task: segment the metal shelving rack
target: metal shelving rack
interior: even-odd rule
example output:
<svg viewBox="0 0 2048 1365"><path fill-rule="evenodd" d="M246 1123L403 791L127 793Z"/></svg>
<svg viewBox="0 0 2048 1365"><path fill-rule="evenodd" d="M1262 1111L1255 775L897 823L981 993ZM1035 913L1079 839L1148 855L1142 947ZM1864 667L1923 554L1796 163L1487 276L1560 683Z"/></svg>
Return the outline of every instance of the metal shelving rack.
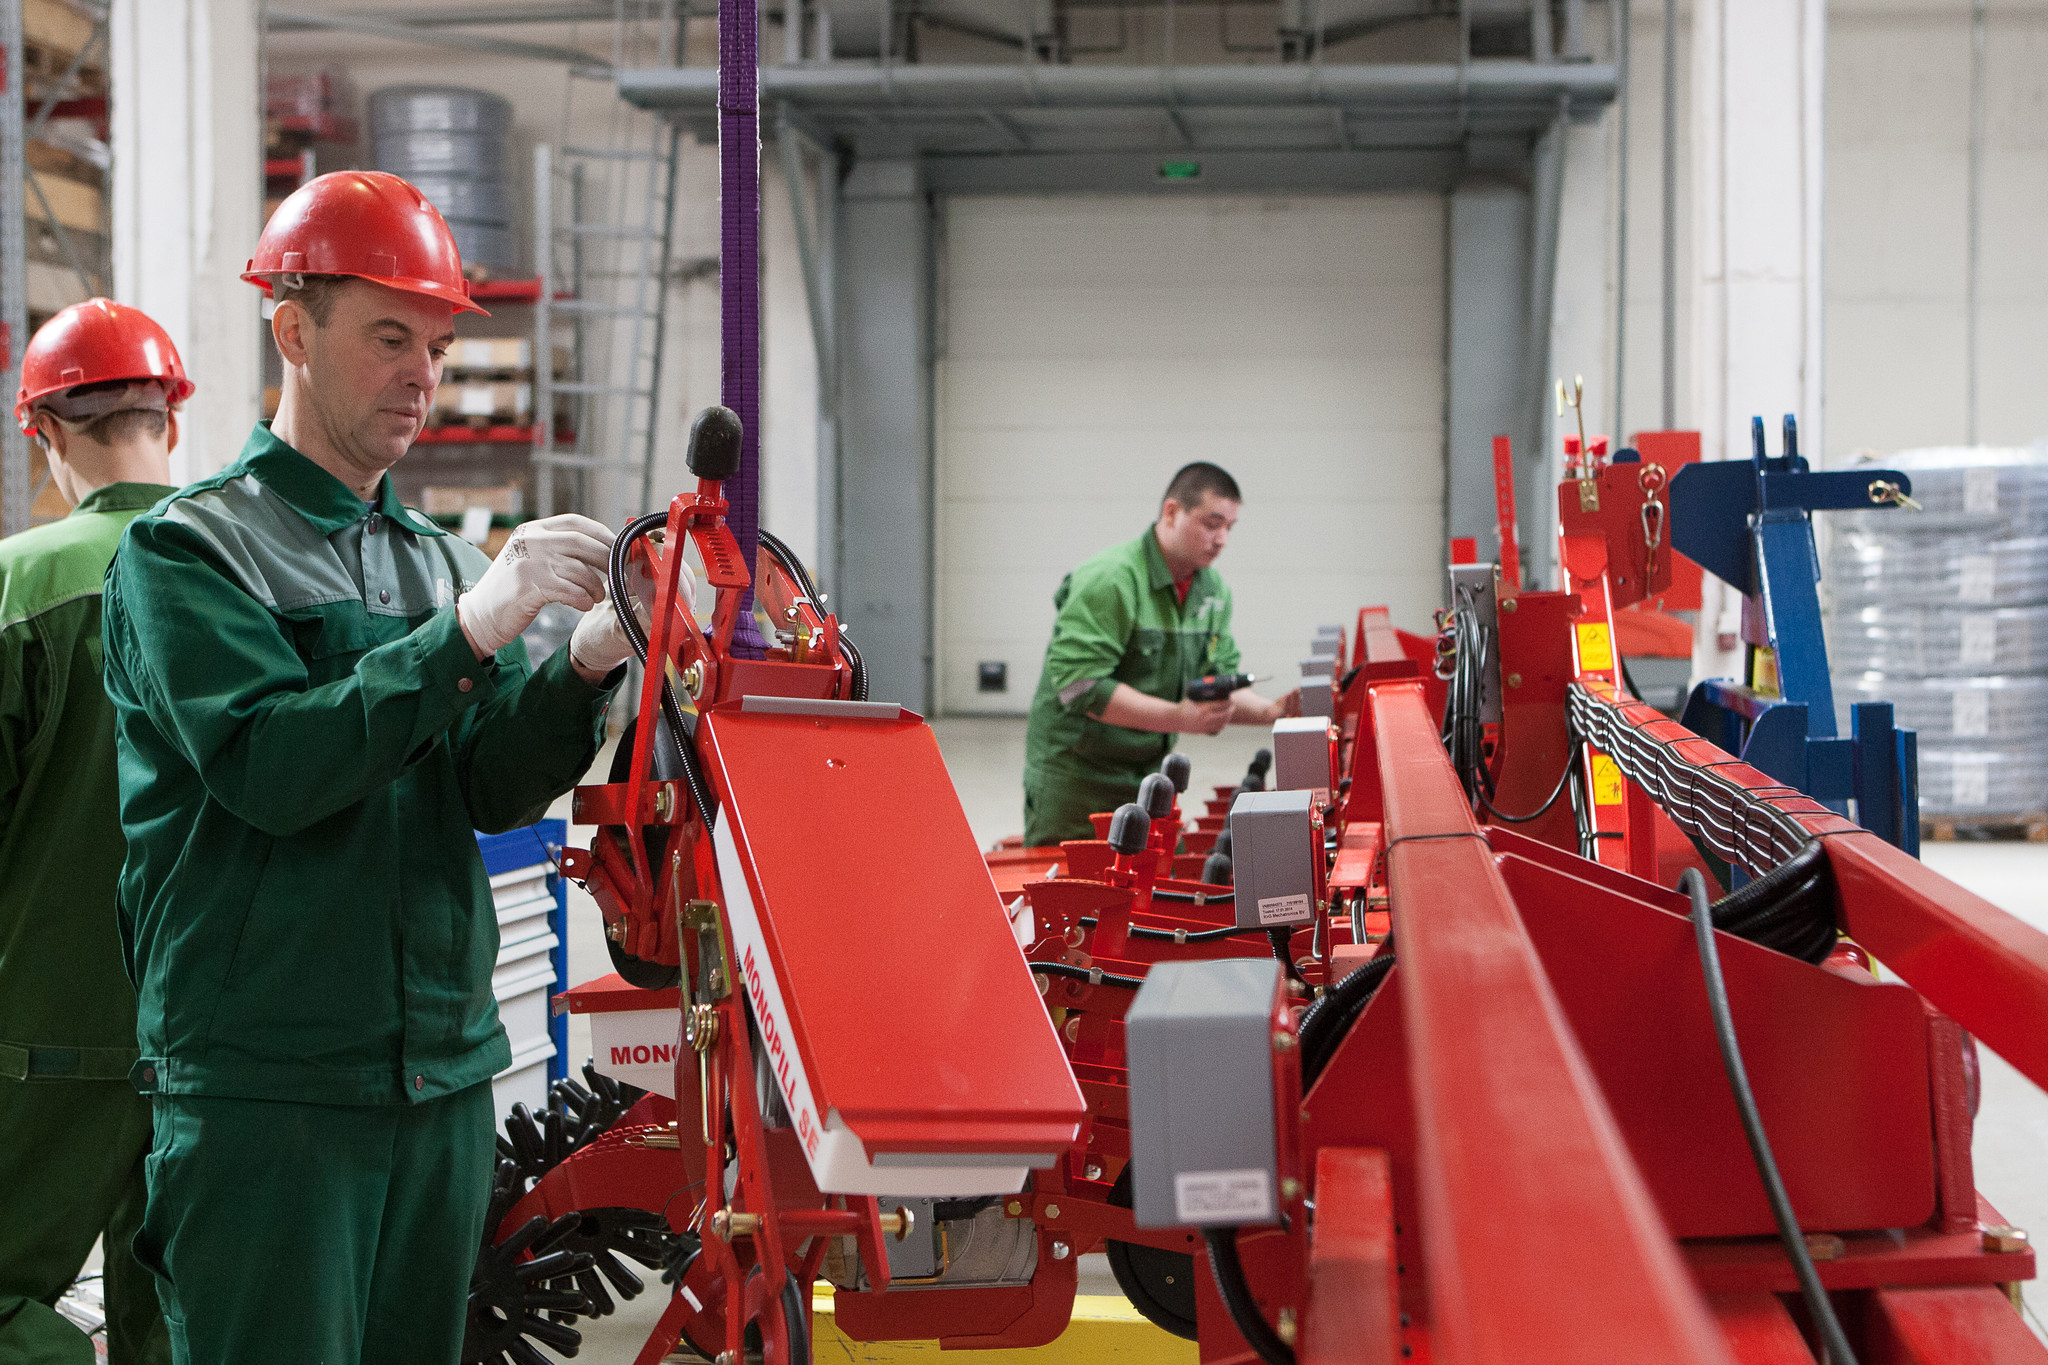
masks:
<svg viewBox="0 0 2048 1365"><path fill-rule="evenodd" d="M91 27L60 73L42 90L33 115L28 112L27 64L25 60L24 9L39 0L0 0L0 44L5 44L5 89L0 94L0 330L0 351L4 351L5 373L0 378L0 392L13 393L19 386L19 360L32 332L27 283L30 222L41 224L63 265L77 277L80 300L109 290L107 149L103 140L89 139L90 146L66 147L99 171L97 224L90 241L82 242L67 228L27 150L56 114L96 112L104 124L105 98L80 89L79 78L97 53L103 63L108 43L107 5L86 0L64 0L63 8ZM11 420L0 424L0 535L17 533L31 525L35 498L45 477L28 441Z"/></svg>

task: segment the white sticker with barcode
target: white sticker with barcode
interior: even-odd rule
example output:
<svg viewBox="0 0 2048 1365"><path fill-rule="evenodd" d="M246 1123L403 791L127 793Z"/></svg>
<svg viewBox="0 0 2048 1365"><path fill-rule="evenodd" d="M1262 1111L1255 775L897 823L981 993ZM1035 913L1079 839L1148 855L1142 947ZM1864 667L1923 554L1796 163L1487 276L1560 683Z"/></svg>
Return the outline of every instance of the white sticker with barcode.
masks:
<svg viewBox="0 0 2048 1365"><path fill-rule="evenodd" d="M1995 515L1999 509L1998 470L1994 467L1980 467L1967 468L1964 472L1964 504L1966 513L1977 515Z"/></svg>
<svg viewBox="0 0 2048 1365"><path fill-rule="evenodd" d="M1994 601L1996 585L1996 559L1990 555L1965 555L1960 558L1960 574L1959 599L1967 603L1988 603Z"/></svg>
<svg viewBox="0 0 2048 1365"><path fill-rule="evenodd" d="M1182 1172L1175 1175L1176 1219L1185 1224L1260 1222L1268 1221L1273 1217L1272 1178L1268 1171L1260 1169Z"/></svg>
<svg viewBox="0 0 2048 1365"><path fill-rule="evenodd" d="M1960 637L1959 664L1966 666L1990 666L1995 663L1997 650L1997 617L1987 614L1968 614L1960 617Z"/></svg>
<svg viewBox="0 0 2048 1365"><path fill-rule="evenodd" d="M1980 759L1957 759L1952 766L1952 801L1957 806L1983 807L1989 804L1989 780L1988 763Z"/></svg>
<svg viewBox="0 0 2048 1365"><path fill-rule="evenodd" d="M1303 922L1311 917L1311 900L1307 893L1261 898L1256 902L1260 923L1266 925Z"/></svg>
<svg viewBox="0 0 2048 1365"><path fill-rule="evenodd" d="M1954 735L1959 738L1974 738L1989 735L1990 694L1986 689L1965 687L1957 690L1953 698L1952 721Z"/></svg>

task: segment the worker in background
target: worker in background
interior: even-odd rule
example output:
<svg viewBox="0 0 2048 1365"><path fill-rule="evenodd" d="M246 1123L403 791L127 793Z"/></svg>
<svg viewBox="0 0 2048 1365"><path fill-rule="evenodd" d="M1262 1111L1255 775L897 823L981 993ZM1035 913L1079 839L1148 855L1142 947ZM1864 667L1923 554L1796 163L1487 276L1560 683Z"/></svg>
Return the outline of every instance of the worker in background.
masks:
<svg viewBox="0 0 2048 1365"><path fill-rule="evenodd" d="M1177 471L1166 491L1156 523L1134 540L1098 553L1067 576L1053 598L1058 613L1028 720L1025 780L1025 844L1035 846L1095 837L1089 816L1131 801L1145 774L1156 770L1180 733L1218 734L1228 723L1265 725L1299 710L1299 689L1271 701L1246 687L1215 701L1194 701L1183 696L1189 680L1239 671L1241 654L1230 632L1232 596L1213 566L1239 516L1242 498L1234 478L1215 464L1196 461Z"/></svg>
<svg viewBox="0 0 2048 1365"><path fill-rule="evenodd" d="M108 573L105 604L106 682L116 713L127 858L118 900L140 1007L135 1087L153 1098L154 1138L137 1258L154 1270L179 1365L454 1365L495 1160L491 1078L511 1061L490 982L500 939L475 835L528 825L588 770L630 645L604 597L611 532L587 518L562 515L516 528L495 561L400 504L386 471L406 453L429 415L457 312L472 311L456 247L440 214L407 182L378 172L339 172L311 180L275 211L244 276L277 300L271 330L285 369L277 418L254 429L237 461L133 522ZM518 637L549 601L588 611L563 650L532 669Z"/></svg>
<svg viewBox="0 0 2048 1365"><path fill-rule="evenodd" d="M143 1161L150 1147L150 1108L127 1082L135 1059L135 997L122 965L114 901L122 863L113 715L101 682L101 583L121 533L138 513L172 494L168 458L178 439L177 408L193 390L171 338L147 315L104 298L63 309L37 332L24 353L15 419L45 454L53 484L73 509L65 519L0 540L0 1365L92 1365L94 1343L54 1308L102 1237L107 1358L116 1364L168 1361L170 1349L151 1276L135 1263L130 1244L143 1212Z"/></svg>

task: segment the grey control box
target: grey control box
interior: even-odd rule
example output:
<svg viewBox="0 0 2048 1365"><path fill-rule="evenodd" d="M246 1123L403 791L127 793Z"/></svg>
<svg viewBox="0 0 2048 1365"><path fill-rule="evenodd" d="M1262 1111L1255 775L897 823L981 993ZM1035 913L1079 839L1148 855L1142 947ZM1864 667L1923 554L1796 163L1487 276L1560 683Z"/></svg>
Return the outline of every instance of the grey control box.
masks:
<svg viewBox="0 0 2048 1365"><path fill-rule="evenodd" d="M1312 795L1303 789L1239 793L1229 814L1236 922L1242 928L1269 928L1310 923L1315 917L1317 838L1312 824Z"/></svg>
<svg viewBox="0 0 2048 1365"><path fill-rule="evenodd" d="M1256 1225L1274 1222L1278 1206L1272 1018L1281 986L1280 964L1268 957L1156 963L1125 1017L1134 1218L1139 1227Z"/></svg>
<svg viewBox="0 0 2048 1365"><path fill-rule="evenodd" d="M1334 677L1335 667L1335 659L1331 656L1317 656L1300 661L1300 672L1304 681L1313 678L1330 679Z"/></svg>
<svg viewBox="0 0 2048 1365"><path fill-rule="evenodd" d="M1334 680L1326 677L1304 677L1300 685L1300 709L1303 717L1333 718L1335 714L1334 705L1335 697Z"/></svg>
<svg viewBox="0 0 2048 1365"><path fill-rule="evenodd" d="M1311 654L1323 657L1335 658L1341 649L1342 635L1336 628L1326 627L1311 641Z"/></svg>
<svg viewBox="0 0 2048 1365"><path fill-rule="evenodd" d="M1284 790L1295 789L1319 793L1327 797L1330 785L1331 753L1331 729L1328 716L1309 712L1307 705L1307 686L1305 682L1303 715L1275 721L1272 731L1274 789Z"/></svg>

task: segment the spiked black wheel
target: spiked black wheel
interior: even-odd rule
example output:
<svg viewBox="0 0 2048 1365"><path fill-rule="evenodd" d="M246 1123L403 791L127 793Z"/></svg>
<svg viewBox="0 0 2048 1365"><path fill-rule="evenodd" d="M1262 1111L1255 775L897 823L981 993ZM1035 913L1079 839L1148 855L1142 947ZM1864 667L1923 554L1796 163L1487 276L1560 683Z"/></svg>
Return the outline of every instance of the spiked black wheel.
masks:
<svg viewBox="0 0 2048 1365"><path fill-rule="evenodd" d="M550 1283L567 1281L592 1267L594 1258L586 1252L556 1250L522 1262L520 1257L578 1216L570 1214L552 1224L536 1215L503 1243L481 1249L472 1279L462 1356L463 1365L549 1365L532 1343L538 1341L562 1357L577 1356L582 1335L562 1322L541 1317L543 1312L574 1315L587 1310L582 1293Z"/></svg>
<svg viewBox="0 0 2048 1365"><path fill-rule="evenodd" d="M631 1300L645 1289L644 1281L620 1257L625 1257L648 1269L661 1270L670 1254L669 1243L674 1237L662 1215L634 1208L604 1208L581 1211L557 1221L534 1249L537 1254L568 1250L591 1258L592 1267L578 1272L574 1280L587 1306L579 1311L594 1318L609 1315L617 1309L612 1290L622 1300Z"/></svg>

